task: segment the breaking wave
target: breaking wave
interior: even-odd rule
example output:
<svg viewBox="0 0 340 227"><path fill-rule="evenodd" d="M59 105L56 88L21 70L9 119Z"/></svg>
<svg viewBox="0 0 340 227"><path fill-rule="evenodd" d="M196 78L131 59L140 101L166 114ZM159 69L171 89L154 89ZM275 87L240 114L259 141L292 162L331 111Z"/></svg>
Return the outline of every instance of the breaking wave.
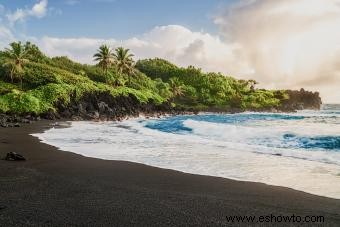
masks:
<svg viewBox="0 0 340 227"><path fill-rule="evenodd" d="M122 160L136 162L163 168L172 169L190 173L216 176L248 181L254 181L289 187L324 196L340 198L340 106L324 106L321 111L304 111L292 114L270 113L212 114L203 114L192 116L175 116L158 119L134 119L121 122L72 122L72 126L68 128L53 128L41 134L36 135L44 142L58 147L63 150L74 152L85 156L113 160Z"/></svg>

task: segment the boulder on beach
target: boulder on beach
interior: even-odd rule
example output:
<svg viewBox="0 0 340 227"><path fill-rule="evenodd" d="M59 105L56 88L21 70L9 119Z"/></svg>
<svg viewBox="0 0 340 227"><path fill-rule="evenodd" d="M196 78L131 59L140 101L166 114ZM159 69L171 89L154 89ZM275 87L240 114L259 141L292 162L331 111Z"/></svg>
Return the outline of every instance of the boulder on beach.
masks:
<svg viewBox="0 0 340 227"><path fill-rule="evenodd" d="M13 152L9 152L9 154L8 152L4 160L11 161L26 161L26 158L23 156L17 153Z"/></svg>

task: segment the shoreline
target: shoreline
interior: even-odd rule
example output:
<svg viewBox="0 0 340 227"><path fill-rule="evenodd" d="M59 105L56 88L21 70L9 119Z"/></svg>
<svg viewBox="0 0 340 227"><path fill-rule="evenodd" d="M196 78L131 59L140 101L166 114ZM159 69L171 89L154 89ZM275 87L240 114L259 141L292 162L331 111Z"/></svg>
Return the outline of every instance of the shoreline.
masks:
<svg viewBox="0 0 340 227"><path fill-rule="evenodd" d="M159 165L155 165L151 163L133 160L129 160L128 158L114 158L100 157L97 155L87 155L81 152L73 150L69 148L58 147L57 145L50 144L44 137L40 137L39 133L35 134L30 134L37 138L40 142L54 147L61 151L70 152L88 158L92 158L107 161L120 161L132 163L139 164L162 169L165 170L175 171L186 174L190 174L200 176L210 177L214 177L231 180L242 182L258 183L263 184L270 186L287 188L316 196L332 199L340 200L339 196L332 196L328 194L318 192L308 191L306 186L305 190L300 188L287 185L283 184L278 184L272 183L265 181L257 180L253 178L251 179L245 179L234 177L204 173L200 173L196 171L185 170L178 168L173 168L165 166ZM174 115L165 115L159 116L149 116L141 115L138 117L128 117L120 121L95 121L91 120L75 121L56 121L53 125L54 128L64 128L77 127L72 125L79 122L90 123L121 122L132 120L132 121L147 120L156 120L163 119ZM279 156L283 156L286 158L292 158L289 156L274 154L262 153L256 152L257 154L264 155L268 155L276 157ZM203 112L194 115L219 114L221 113ZM187 113L181 115L185 116L190 116L194 114ZM323 163L329 165L335 165L335 163ZM309 160L305 159L309 162L317 162L314 160ZM246 113L257 113L255 112L243 112ZM279 113L270 113L273 114L281 114Z"/></svg>
<svg viewBox="0 0 340 227"><path fill-rule="evenodd" d="M340 200L322 197L283 187L273 186L261 183L240 181L217 177L190 174L177 171L149 166L142 164L123 161L114 161L90 158L69 152L63 151L57 148L43 143L36 137L29 135L47 130L56 121L48 121L44 120L16 128L0 129L0 156L4 157L7 152L13 151L24 155L28 160L24 162L11 162L0 160L0 194L0 207L4 207L0 212L0 225L9 226L19 226L28 223L32 225L43 225L47 223L52 226L75 225L158 225L162 224L175 226L184 225L228 225L225 215L293 215L325 215L325 224L340 224Z"/></svg>

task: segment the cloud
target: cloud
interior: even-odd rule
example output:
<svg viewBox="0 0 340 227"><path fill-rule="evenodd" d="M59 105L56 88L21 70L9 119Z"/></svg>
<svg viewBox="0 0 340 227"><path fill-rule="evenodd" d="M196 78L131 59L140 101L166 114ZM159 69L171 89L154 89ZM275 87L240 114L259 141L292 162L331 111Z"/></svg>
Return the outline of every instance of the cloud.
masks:
<svg viewBox="0 0 340 227"><path fill-rule="evenodd" d="M61 55L66 55L73 59L86 63L93 63L93 54L100 45L105 43L114 47L123 46L131 49L137 58L148 58L159 57L167 59L179 65L184 66L193 65L201 67L207 71L218 71L238 74L242 74L249 70L246 65L242 65L242 62L235 58L234 51L237 51L239 47L236 45L223 43L220 38L207 33L198 32L194 32L182 26L176 25L169 25L167 26L159 26L140 36L120 41L113 39L107 40L101 39L79 38L58 38L45 36L39 43L40 47L50 55L54 56Z"/></svg>
<svg viewBox="0 0 340 227"><path fill-rule="evenodd" d="M15 25L18 21L23 22L30 17L37 18L41 18L45 17L48 11L52 13L58 15L62 13L59 10L54 8L48 8L48 0L39 0L30 8L19 8L12 12L7 8L3 5L0 4L0 47L1 49L5 47L10 43L17 40L25 40L40 41L37 38L28 36L22 29Z"/></svg>
<svg viewBox="0 0 340 227"><path fill-rule="evenodd" d="M310 89L320 90L326 101L336 102L340 101L334 94L340 94L337 88L340 84L340 0L334 0L263 0L253 0L249 1L242 1L226 10L215 18L215 22L220 28L226 42L236 43L241 47L238 58L243 60L249 67L253 68L254 75L250 75L267 87L290 88L306 87Z"/></svg>
<svg viewBox="0 0 340 227"><path fill-rule="evenodd" d="M83 63L92 63L92 57L97 48L104 43L111 45L117 44L115 40L94 39L88 38L58 38L50 37L46 36L39 40L37 42L42 50L44 50L48 55L53 56L67 56L75 60L79 61Z"/></svg>
<svg viewBox="0 0 340 227"><path fill-rule="evenodd" d="M47 11L48 0L41 0L39 3L35 4L30 12L31 17L32 16L36 16L34 17L40 18L45 16Z"/></svg>
<svg viewBox="0 0 340 227"><path fill-rule="evenodd" d="M31 38L50 56L65 55L75 60L85 63L93 63L92 58L93 54L100 45L105 43L114 47L123 46L131 49L137 58L162 57L182 66L194 65L206 71L218 71L244 79L254 78L260 82L261 86L268 88L285 88L298 89L302 87L313 90L319 90L325 102L340 102L340 96L339 88L340 82L340 0L241 0L221 11L214 19L215 24L220 28L220 35L214 35L200 31L193 31L179 25L158 26L143 34L125 40L107 39L53 37ZM47 2L42 0L30 9L18 9L13 15L13 21L21 20L33 15L38 18L46 14ZM9 40L15 37L7 26L0 28L0 38L5 37Z"/></svg>
<svg viewBox="0 0 340 227"><path fill-rule="evenodd" d="M30 9L22 9L20 8L15 11L15 12L7 14L7 18L12 25L19 21L21 22L25 21L28 17L42 18L42 17L46 16L48 10L47 5L48 7L48 0L42 0L35 4L34 4L32 8Z"/></svg>

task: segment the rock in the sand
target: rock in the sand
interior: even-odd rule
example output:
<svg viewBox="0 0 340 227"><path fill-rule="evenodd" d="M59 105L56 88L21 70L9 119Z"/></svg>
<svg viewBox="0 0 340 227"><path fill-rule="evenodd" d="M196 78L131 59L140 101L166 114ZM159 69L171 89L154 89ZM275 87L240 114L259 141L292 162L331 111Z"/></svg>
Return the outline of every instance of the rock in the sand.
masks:
<svg viewBox="0 0 340 227"><path fill-rule="evenodd" d="M25 161L26 159L25 157L17 153L13 152L9 152L9 154L8 152L5 158L5 160L10 161Z"/></svg>

